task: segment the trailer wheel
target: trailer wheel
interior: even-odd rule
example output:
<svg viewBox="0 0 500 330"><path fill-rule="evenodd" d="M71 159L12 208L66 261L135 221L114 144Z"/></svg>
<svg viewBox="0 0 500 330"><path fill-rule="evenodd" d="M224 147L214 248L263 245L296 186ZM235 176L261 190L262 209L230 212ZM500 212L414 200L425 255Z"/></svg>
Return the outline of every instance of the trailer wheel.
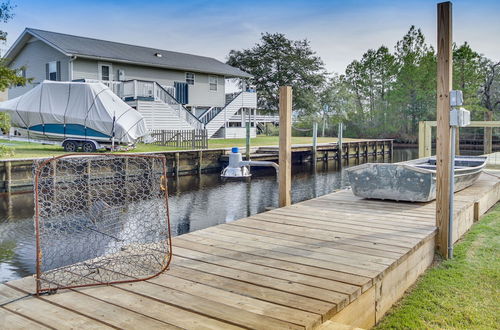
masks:
<svg viewBox="0 0 500 330"><path fill-rule="evenodd" d="M82 144L82 148L83 152L91 153L96 151L96 147L94 143L92 142L85 142Z"/></svg>
<svg viewBox="0 0 500 330"><path fill-rule="evenodd" d="M62 146L66 152L75 152L77 151L78 147L77 143L74 141L68 140L70 141L64 141Z"/></svg>

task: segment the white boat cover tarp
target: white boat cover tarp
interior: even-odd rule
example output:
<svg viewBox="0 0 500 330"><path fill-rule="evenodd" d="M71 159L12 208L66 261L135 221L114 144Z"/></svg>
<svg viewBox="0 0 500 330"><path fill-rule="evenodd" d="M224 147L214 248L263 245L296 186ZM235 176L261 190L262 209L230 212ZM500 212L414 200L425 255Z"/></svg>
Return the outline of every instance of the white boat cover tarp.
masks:
<svg viewBox="0 0 500 330"><path fill-rule="evenodd" d="M110 141L114 131L115 141L119 143L134 143L138 138L147 134L145 122L141 114L123 101L106 86L101 83L67 82L44 81L37 86L19 97L0 103L0 111L6 111L10 114L13 126L38 131L53 138L61 134L61 140L68 136L75 137L79 136L100 141Z"/></svg>

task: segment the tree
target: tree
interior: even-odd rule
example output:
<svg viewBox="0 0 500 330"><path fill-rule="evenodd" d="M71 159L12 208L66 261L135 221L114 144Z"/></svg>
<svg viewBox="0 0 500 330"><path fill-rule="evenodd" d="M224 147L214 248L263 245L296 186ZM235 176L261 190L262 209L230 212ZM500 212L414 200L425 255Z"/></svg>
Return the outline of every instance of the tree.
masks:
<svg viewBox="0 0 500 330"><path fill-rule="evenodd" d="M356 112L354 125L362 132L369 134L382 130L387 130L387 113L388 109L387 96L392 84L394 80L395 68L395 59L386 46L382 46L376 50L371 49L364 53L360 61L355 60L347 66L345 78L355 96Z"/></svg>
<svg viewBox="0 0 500 330"><path fill-rule="evenodd" d="M258 93L258 107L264 110L277 111L279 104L279 87L288 85L293 87L293 108L308 114L318 111L318 92L325 81L326 75L323 62L311 48L308 39L294 41L287 39L284 34L278 33L273 34L263 33L260 42L250 49L238 50L231 50L228 57L227 63L243 70L254 76L246 82L256 86Z"/></svg>
<svg viewBox="0 0 500 330"><path fill-rule="evenodd" d="M468 109L481 114L484 108L481 104L480 91L481 87L484 83L486 71L486 67L484 58L472 49L466 41L464 44L458 47L454 44L453 55L453 89L462 91L464 99L464 106Z"/></svg>
<svg viewBox="0 0 500 330"><path fill-rule="evenodd" d="M4 90L12 85L26 85L27 79L21 74L25 68L24 67L16 68L12 69L12 68L7 67L7 60L3 58L0 61L0 90ZM6 23L13 18L13 11L14 7L10 3L10 1L6 1L1 3L0 4L0 22ZM0 42L5 43L7 36L7 32L0 30Z"/></svg>
<svg viewBox="0 0 500 330"><path fill-rule="evenodd" d="M494 119L494 112L497 107L500 111L500 62L494 63L486 59L485 63L486 67L486 73L484 77L484 83L480 91L482 104L486 109L484 116L484 120L491 121ZM485 153L492 153L492 128L485 128L484 131L483 141L485 148Z"/></svg>
<svg viewBox="0 0 500 330"><path fill-rule="evenodd" d="M9 87L13 85L24 85L31 80L25 78L22 73L25 69L24 67L16 68L12 69L7 66L7 59L1 57L0 62L0 91L3 91ZM14 6L11 5L9 0L4 2L0 3L0 22L6 23L13 18L13 12ZM7 113L0 113L0 130L6 132L10 129L10 120ZM7 32L0 30L0 42L6 43L5 42L7 38Z"/></svg>
<svg viewBox="0 0 500 330"><path fill-rule="evenodd" d="M395 49L395 55L397 68L396 79L391 95L391 102L395 112L402 127L401 133L415 136L418 123L418 121L431 119L434 115L435 111L436 97L436 71L437 65L434 49L425 43L425 38L421 30L411 26L410 29L403 39L397 42Z"/></svg>

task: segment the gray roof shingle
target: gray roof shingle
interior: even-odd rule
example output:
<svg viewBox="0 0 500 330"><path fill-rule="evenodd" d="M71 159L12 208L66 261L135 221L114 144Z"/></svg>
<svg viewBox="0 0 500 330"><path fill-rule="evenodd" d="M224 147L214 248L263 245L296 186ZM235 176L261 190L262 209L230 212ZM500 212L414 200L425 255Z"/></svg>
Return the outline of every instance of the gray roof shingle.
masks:
<svg viewBox="0 0 500 330"><path fill-rule="evenodd" d="M27 27L26 31L50 44L66 54L71 55L95 58L128 62L140 65L152 66L191 71L217 74L229 77L239 77L246 78L251 77L251 75L239 69L226 64L213 58L146 47L138 46L115 42L53 32L35 29ZM155 53L161 53L161 57L156 56Z"/></svg>

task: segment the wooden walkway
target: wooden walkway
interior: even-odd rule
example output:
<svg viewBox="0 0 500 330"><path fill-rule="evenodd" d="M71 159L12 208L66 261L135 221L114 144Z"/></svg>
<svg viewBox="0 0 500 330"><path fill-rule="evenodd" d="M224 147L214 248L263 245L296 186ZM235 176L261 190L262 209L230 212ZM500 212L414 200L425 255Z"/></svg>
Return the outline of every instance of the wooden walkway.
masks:
<svg viewBox="0 0 500 330"><path fill-rule="evenodd" d="M434 254L435 218L435 206L433 202L424 204L364 200L354 197L350 191L340 191L331 194L229 223L201 230L174 238L174 258L170 270L158 277L145 282L60 291L53 295L37 297L24 297L34 290L34 278L24 278L0 286L0 303L8 303L0 307L0 325L4 328L125 328L135 329L158 328L220 329L245 328L272 329L351 329L355 327L368 328L374 325L403 293L432 262ZM500 198L500 178L484 174L477 183L456 195L456 215L455 238L461 235L488 209Z"/></svg>

